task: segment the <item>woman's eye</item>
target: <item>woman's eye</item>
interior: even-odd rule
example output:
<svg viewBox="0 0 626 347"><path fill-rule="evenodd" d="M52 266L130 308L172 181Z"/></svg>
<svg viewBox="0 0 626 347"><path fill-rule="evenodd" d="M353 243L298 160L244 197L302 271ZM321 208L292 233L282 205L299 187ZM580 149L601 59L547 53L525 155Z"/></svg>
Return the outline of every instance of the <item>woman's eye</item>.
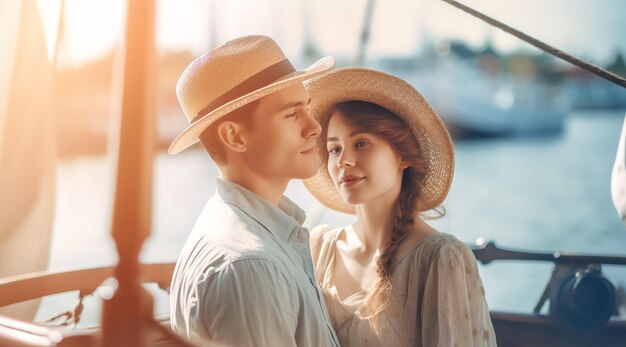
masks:
<svg viewBox="0 0 626 347"><path fill-rule="evenodd" d="M293 118L297 116L297 112L294 112L289 114L285 117L288 118Z"/></svg>
<svg viewBox="0 0 626 347"><path fill-rule="evenodd" d="M339 147L333 147L329 149L328 148L328 153L331 154L335 154L339 153L340 149Z"/></svg>
<svg viewBox="0 0 626 347"><path fill-rule="evenodd" d="M366 141L358 141L355 145L356 148L359 149L365 148L370 144Z"/></svg>

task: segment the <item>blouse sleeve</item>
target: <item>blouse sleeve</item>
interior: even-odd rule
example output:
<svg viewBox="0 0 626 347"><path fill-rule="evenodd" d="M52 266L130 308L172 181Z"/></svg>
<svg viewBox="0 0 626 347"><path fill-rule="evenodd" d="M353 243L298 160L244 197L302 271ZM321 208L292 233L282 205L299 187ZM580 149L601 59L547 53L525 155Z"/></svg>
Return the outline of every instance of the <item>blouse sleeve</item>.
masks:
<svg viewBox="0 0 626 347"><path fill-rule="evenodd" d="M457 241L442 246L434 257L429 269L425 285L422 309L422 338L424 346L496 346L496 338L490 318L483 285L479 275L476 260L471 250L461 242Z"/></svg>

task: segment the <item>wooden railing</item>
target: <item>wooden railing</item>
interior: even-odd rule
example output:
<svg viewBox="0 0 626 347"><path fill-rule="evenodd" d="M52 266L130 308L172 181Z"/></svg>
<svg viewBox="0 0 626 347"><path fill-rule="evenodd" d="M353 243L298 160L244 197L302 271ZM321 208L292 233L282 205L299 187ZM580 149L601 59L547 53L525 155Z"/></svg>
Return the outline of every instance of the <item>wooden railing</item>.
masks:
<svg viewBox="0 0 626 347"><path fill-rule="evenodd" d="M97 268L50 272L40 272L16 276L0 280L0 307L56 294L74 291L80 291L90 296L107 278L113 278L115 267L101 267ZM57 326L51 326L30 322L24 322L8 317L0 316L0 346L97 346L101 345L101 332L100 327L92 328L80 328ZM149 328L149 341L160 346L173 346L188 345L169 331L169 314L150 318L146 323ZM169 286L175 263L156 263L154 264L141 264L139 268L142 283L157 283L163 290Z"/></svg>

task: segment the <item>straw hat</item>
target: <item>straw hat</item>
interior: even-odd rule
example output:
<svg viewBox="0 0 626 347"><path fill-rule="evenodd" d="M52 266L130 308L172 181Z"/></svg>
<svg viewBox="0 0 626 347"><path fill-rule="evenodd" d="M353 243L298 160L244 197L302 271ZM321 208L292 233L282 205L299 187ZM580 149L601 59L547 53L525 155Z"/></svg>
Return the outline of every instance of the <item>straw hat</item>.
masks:
<svg viewBox="0 0 626 347"><path fill-rule="evenodd" d="M170 145L168 153L175 154L198 142L199 135L214 122L235 110L258 99L287 87L292 83L305 80L321 74L331 69L334 65L334 59L330 57L322 58L303 71L296 71L277 44L270 37L257 35L237 38L213 49L196 59L185 69L177 84L177 96L190 125L179 134Z"/></svg>
<svg viewBox="0 0 626 347"><path fill-rule="evenodd" d="M448 132L438 115L420 93L405 81L389 74L364 68L345 68L332 71L308 82L306 86L311 98L310 113L324 125L331 108L338 103L355 100L370 102L386 108L400 117L412 130L418 142L427 166L427 172L420 189L422 202L421 211L426 211L441 205L449 190L454 172L454 151L452 142ZM343 200L328 173L326 164L321 162L321 156L317 175L310 179L304 181L306 188L325 206L341 212L355 214L355 208ZM325 139L320 139L320 155L326 150Z"/></svg>

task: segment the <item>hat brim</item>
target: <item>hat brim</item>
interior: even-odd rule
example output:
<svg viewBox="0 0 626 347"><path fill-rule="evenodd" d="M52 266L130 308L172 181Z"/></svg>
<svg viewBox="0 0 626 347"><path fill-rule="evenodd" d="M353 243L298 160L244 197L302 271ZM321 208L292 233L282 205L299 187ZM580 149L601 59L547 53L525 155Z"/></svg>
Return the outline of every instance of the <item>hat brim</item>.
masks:
<svg viewBox="0 0 626 347"><path fill-rule="evenodd" d="M427 166L427 172L420 187L420 211L426 211L434 208L441 204L447 195L451 184L454 171L454 151L452 141L448 132L440 118L423 96L412 86L403 80L390 74L364 68L342 68L333 71L305 83L311 99L309 107L311 113L321 124L325 124L331 108L338 103L355 100L370 102L386 108L398 116L409 126L416 137ZM325 140L320 138L318 172L314 177L303 181L306 188L326 207L345 213L355 214L355 207L345 202L330 177L325 163L321 162L323 153L326 149Z"/></svg>
<svg viewBox="0 0 626 347"><path fill-rule="evenodd" d="M320 75L331 69L334 65L334 59L331 57L324 57L314 63L307 69L300 71L295 71L281 78L266 86L249 93L231 101L217 108L191 124L178 135L169 146L168 153L171 155L179 153L199 141L199 135L208 127L213 123L237 109L242 107L263 97L276 92L287 87L293 83L310 79Z"/></svg>

